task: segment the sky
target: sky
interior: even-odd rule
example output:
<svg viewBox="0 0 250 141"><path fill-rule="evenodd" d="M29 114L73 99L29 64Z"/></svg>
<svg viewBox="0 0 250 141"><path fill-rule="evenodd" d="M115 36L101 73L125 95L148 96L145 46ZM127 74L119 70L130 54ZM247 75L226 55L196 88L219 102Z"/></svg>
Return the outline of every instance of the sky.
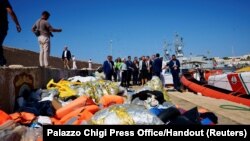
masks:
<svg viewBox="0 0 250 141"><path fill-rule="evenodd" d="M47 10L51 15L48 21L55 28L62 28L62 33L54 33L54 37L51 40L51 56L61 57L64 46L67 46L73 55L79 60L86 61L90 59L94 62L101 63L105 60L107 55L112 55L113 58L120 57L134 56L150 55L158 53L163 56L164 41L170 44L169 48L173 49L173 44L175 33L178 33L183 38L184 46L183 48L184 56L206 55L209 57L215 57L236 56L250 54L250 0L9 0L18 18L22 28L22 33L17 33L14 23L9 16L9 29L8 34L4 42L4 45L17 48L39 52L39 48L37 39L31 31L31 29L36 20L40 18L42 11Z"/></svg>

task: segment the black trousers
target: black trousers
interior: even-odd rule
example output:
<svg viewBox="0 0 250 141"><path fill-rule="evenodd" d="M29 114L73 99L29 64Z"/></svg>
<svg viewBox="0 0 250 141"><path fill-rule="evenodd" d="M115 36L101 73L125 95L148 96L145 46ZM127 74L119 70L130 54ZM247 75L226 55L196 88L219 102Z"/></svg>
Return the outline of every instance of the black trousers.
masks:
<svg viewBox="0 0 250 141"><path fill-rule="evenodd" d="M137 85L138 83L138 79L139 71L133 71L133 85Z"/></svg>
<svg viewBox="0 0 250 141"><path fill-rule="evenodd" d="M132 75L132 70L127 70L127 85L130 86L130 83Z"/></svg>
<svg viewBox="0 0 250 141"><path fill-rule="evenodd" d="M122 72L122 76L121 76L122 78L121 82L121 86L126 87L128 87L127 80L127 70L123 70Z"/></svg>
<svg viewBox="0 0 250 141"><path fill-rule="evenodd" d="M113 73L110 72L110 73L105 74L105 79L108 80L112 81L112 77Z"/></svg>
<svg viewBox="0 0 250 141"><path fill-rule="evenodd" d="M6 64L7 63L5 57L4 59L3 49L3 45L2 47L3 43L3 42L7 34L8 33L0 33L0 65L2 66Z"/></svg>
<svg viewBox="0 0 250 141"><path fill-rule="evenodd" d="M172 73L173 80L174 86L174 87L176 90L180 89L180 82L179 73Z"/></svg>

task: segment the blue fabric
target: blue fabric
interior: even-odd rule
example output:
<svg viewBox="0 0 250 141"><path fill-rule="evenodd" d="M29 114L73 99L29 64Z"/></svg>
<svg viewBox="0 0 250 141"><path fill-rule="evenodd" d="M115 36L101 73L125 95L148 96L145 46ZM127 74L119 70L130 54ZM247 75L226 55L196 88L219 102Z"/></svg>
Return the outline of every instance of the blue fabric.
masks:
<svg viewBox="0 0 250 141"><path fill-rule="evenodd" d="M149 110L152 114L153 114L157 116L161 114L164 109L160 109L156 107L154 107Z"/></svg>
<svg viewBox="0 0 250 141"><path fill-rule="evenodd" d="M206 119L202 119L201 122L202 125L213 125L214 123L208 118L204 118Z"/></svg>

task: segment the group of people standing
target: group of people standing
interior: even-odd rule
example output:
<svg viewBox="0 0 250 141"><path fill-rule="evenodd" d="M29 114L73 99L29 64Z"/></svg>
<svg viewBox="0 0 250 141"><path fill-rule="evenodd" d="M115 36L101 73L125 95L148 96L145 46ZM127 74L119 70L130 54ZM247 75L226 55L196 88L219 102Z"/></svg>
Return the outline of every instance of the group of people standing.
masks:
<svg viewBox="0 0 250 141"><path fill-rule="evenodd" d="M104 61L103 66L103 70L105 74L107 80L112 80L112 78L116 81L121 81L121 85L127 87L131 86L131 82L135 85L141 84L142 85L152 78L153 75L160 77L160 74L162 66L162 58L161 60L159 54L155 54L157 55L153 55L151 58L148 56L143 56L139 58L134 56L134 60L131 59L131 55L126 58L121 58L119 57L113 61L112 56L108 56L106 61Z"/></svg>
<svg viewBox="0 0 250 141"><path fill-rule="evenodd" d="M159 56L161 55L158 53L156 54L151 56L151 58L148 56L143 56L138 59L136 56L132 62L131 57L131 56L126 57L128 58L122 58L118 57L114 63L112 56L107 56L107 61L106 59L103 63L103 70L105 75L105 79L108 80L120 81L121 82L121 86L127 87L131 86L131 82L135 85L144 85L147 81L151 80L152 76L156 76L160 78L161 80L161 75L162 69L166 69L167 67L171 71L173 78L174 87L176 90L180 90L180 81L179 77L180 69L180 63L178 59L177 60L175 55L173 55L171 60L166 64L162 64L163 62L163 58Z"/></svg>
<svg viewBox="0 0 250 141"><path fill-rule="evenodd" d="M107 56L107 60L105 60L102 67L105 75L105 79L108 80L120 81L121 82L121 86L127 87L131 86L131 82L135 85L144 85L147 81L151 80L152 76L156 76L160 78L161 78L161 75L162 69L169 68L171 71L173 77L174 87L177 90L181 89L180 88L180 82L179 78L180 68L180 63L178 59L177 60L175 55L172 56L172 60L167 63L167 64L163 66L163 58L159 56L161 55L158 53L156 54L151 56L151 58L148 56L143 56L138 59L136 56L132 62L131 57L131 56L126 57L128 58L122 58L118 57L114 62L112 56Z"/></svg>

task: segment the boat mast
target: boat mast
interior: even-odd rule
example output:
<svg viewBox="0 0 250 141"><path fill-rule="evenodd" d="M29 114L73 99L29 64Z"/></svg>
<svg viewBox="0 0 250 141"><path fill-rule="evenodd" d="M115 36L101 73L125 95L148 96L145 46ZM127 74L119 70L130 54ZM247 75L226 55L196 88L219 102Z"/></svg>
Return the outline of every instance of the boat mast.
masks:
<svg viewBox="0 0 250 141"><path fill-rule="evenodd" d="M167 61L171 59L170 57L170 53L171 49L168 50L168 47L172 44L168 44L166 40L165 39L163 48L165 60Z"/></svg>
<svg viewBox="0 0 250 141"><path fill-rule="evenodd" d="M174 44L176 56L179 58L184 56L183 51L183 46L184 46L183 42L183 38L178 35L178 33L176 33L175 36Z"/></svg>

